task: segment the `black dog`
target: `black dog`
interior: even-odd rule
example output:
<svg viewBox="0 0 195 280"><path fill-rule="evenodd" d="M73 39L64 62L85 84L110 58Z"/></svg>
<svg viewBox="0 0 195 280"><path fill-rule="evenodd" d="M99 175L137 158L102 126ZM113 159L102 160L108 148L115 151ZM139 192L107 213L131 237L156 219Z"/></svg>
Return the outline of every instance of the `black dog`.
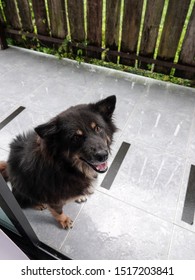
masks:
<svg viewBox="0 0 195 280"><path fill-rule="evenodd" d="M16 137L10 145L11 149L8 161L7 163L3 162L0 163L0 171L6 179L10 181L13 187L12 191L21 207L34 207L43 205L47 205L53 215L63 228L70 228L72 224L72 220L62 212L62 207L67 201L91 194L92 181L97 177L97 173L102 173L107 171L107 161L116 126L114 125L112 117L116 102L116 96L112 96L93 104L88 104L78 105L70 108L58 115L50 121L35 128L35 130L25 135L20 135Z"/></svg>

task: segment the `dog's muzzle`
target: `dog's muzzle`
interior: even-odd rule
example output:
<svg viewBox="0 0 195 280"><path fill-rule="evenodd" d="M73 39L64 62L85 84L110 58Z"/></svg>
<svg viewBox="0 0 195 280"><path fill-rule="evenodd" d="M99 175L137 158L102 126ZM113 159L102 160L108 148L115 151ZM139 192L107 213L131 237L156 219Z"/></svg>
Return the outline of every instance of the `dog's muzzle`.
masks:
<svg viewBox="0 0 195 280"><path fill-rule="evenodd" d="M107 161L100 163L92 163L82 158L80 158L80 159L90 166L92 169L99 173L103 173L107 171L108 167L108 165Z"/></svg>

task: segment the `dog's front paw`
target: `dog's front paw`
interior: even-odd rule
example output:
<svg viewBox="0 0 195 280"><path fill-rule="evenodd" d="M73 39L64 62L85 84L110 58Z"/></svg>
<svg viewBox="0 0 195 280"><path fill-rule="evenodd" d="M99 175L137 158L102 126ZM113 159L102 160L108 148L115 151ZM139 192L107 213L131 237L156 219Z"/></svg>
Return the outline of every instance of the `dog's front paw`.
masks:
<svg viewBox="0 0 195 280"><path fill-rule="evenodd" d="M35 205L34 208L36 210L42 211L46 209L47 209L47 205L45 204L38 204L40 205Z"/></svg>
<svg viewBox="0 0 195 280"><path fill-rule="evenodd" d="M68 229L72 228L73 221L67 216L66 215L62 215L64 216L59 220L58 220L62 228L67 230Z"/></svg>
<svg viewBox="0 0 195 280"><path fill-rule="evenodd" d="M83 196L85 195L81 196L74 201L77 203L82 203L87 201L87 196Z"/></svg>

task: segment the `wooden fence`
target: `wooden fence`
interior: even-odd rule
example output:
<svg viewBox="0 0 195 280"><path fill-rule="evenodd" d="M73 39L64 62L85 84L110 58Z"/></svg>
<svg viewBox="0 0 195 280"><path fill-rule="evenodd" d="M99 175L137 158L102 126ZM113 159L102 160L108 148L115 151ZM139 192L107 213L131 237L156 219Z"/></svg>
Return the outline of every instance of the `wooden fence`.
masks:
<svg viewBox="0 0 195 280"><path fill-rule="evenodd" d="M156 72L167 74L171 73L178 77L186 78L191 80L195 79L195 0L0 0L0 42L3 46L3 35L14 38L16 42L20 42L24 36L31 40L36 37L41 45L59 45L68 40L68 47L74 52L81 49L85 57L103 59L116 63L133 66L143 69L149 69Z"/></svg>

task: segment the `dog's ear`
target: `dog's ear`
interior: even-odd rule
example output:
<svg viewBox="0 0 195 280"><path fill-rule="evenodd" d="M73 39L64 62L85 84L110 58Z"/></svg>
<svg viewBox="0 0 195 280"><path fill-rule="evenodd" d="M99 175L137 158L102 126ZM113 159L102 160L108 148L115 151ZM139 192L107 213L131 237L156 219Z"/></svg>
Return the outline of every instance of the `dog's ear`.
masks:
<svg viewBox="0 0 195 280"><path fill-rule="evenodd" d="M95 106L95 108L104 118L109 119L111 118L115 109L116 101L116 97L117 96L114 95L110 96L94 104Z"/></svg>
<svg viewBox="0 0 195 280"><path fill-rule="evenodd" d="M57 119L55 119L53 120L48 122L44 124L40 125L35 128L34 129L37 134L42 138L44 138L55 135L60 131L60 128L59 123Z"/></svg>

